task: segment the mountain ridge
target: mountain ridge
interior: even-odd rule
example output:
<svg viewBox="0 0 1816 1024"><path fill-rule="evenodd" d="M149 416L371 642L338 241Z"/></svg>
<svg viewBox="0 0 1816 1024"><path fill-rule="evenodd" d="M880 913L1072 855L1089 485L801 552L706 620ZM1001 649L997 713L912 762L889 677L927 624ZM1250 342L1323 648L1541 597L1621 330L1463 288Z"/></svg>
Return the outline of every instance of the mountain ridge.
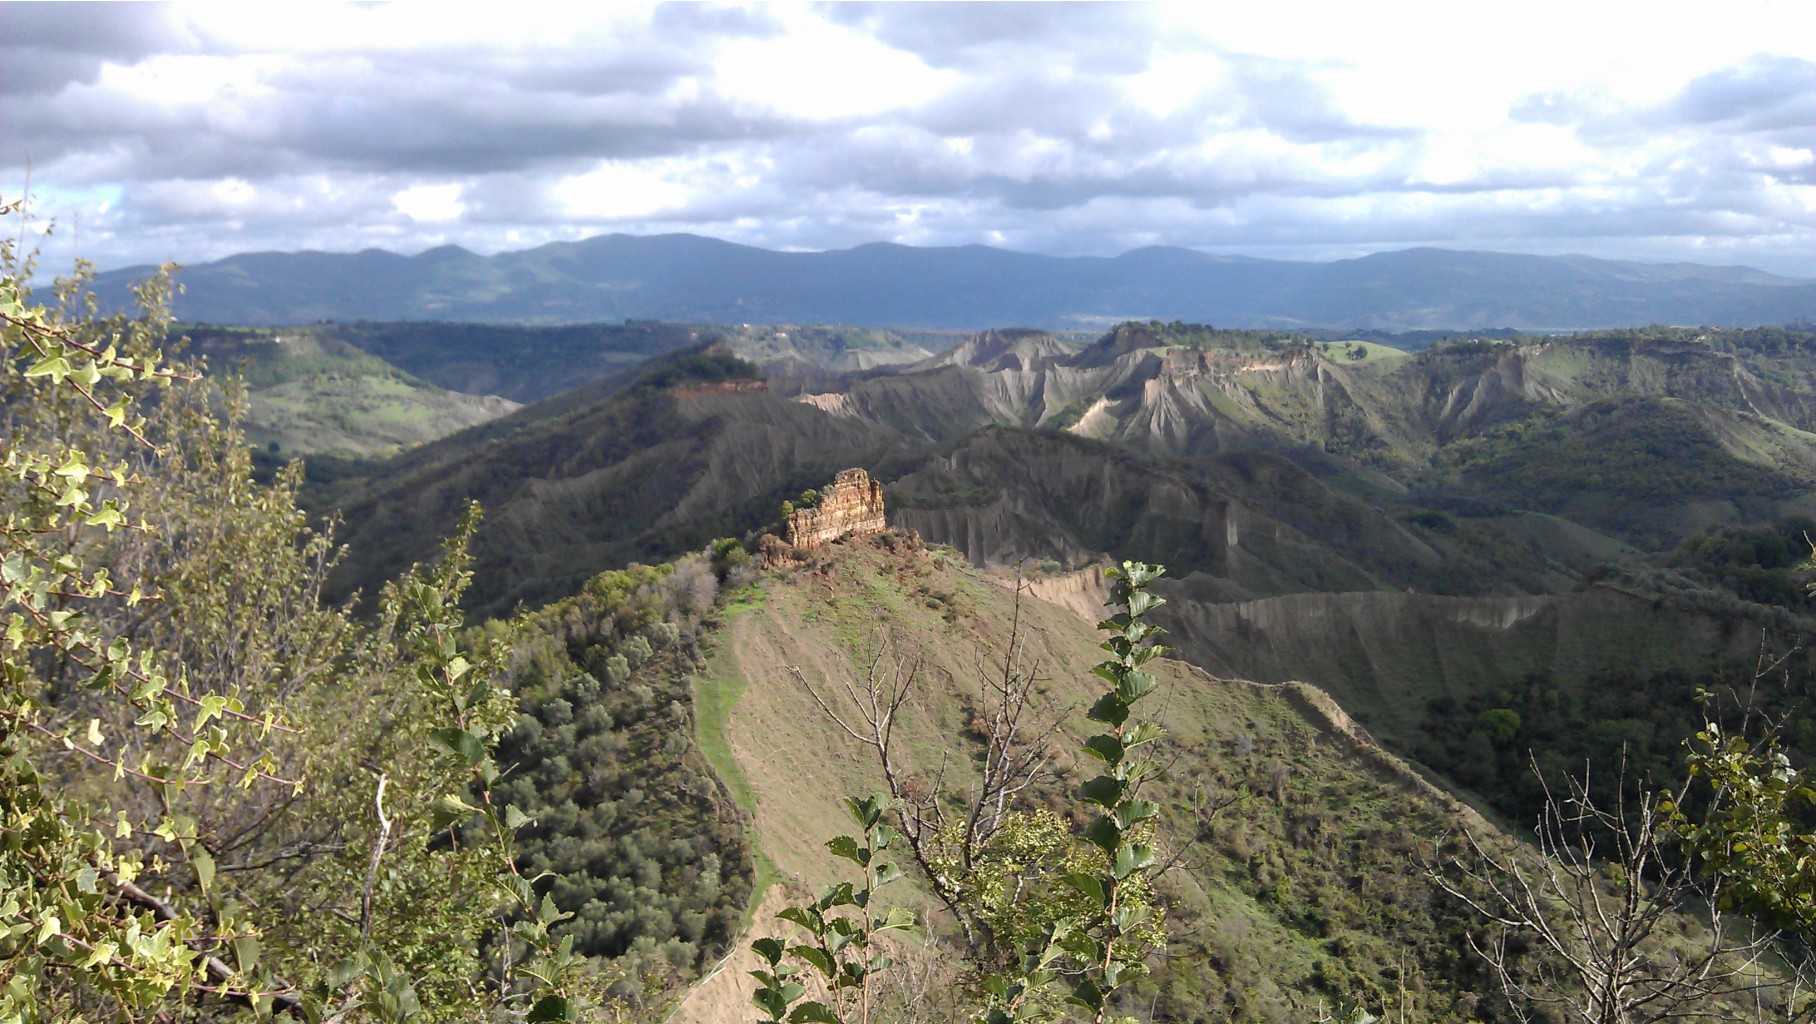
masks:
<svg viewBox="0 0 1816 1024"><path fill-rule="evenodd" d="M1151 245L1114 256L1051 256L983 246L919 247L881 242L818 252L775 251L692 234L606 235L483 256L450 244L408 256L374 248L344 255L317 251L243 253L185 269L177 315L195 322L269 325L331 320L465 320L496 323L573 323L635 319L730 323L829 323L943 329L978 329L1006 325L1090 329L1129 319L1187 320L1243 327L1468 330L1498 327L1561 330L1660 323L1745 326L1785 323L1816 316L1816 280L1783 277L1748 267L1608 260L1578 255L1547 256L1416 247L1325 263L1281 261ZM108 308L129 306L128 285L150 268L130 267L98 275L94 289Z"/></svg>

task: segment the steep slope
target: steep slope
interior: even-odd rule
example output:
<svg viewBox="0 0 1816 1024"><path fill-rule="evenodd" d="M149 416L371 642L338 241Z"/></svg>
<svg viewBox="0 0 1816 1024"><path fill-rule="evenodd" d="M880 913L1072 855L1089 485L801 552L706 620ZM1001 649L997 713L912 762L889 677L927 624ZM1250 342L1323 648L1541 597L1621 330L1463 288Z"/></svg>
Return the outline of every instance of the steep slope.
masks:
<svg viewBox="0 0 1816 1024"><path fill-rule="evenodd" d="M1154 792L1163 802L1162 855L1180 858L1163 882L1176 955L1138 995L1144 1010L1163 1021L1299 1021L1335 992L1376 992L1403 977L1417 1020L1462 1021L1457 1000L1486 982L1473 964L1454 955L1466 921L1422 878L1416 852L1467 814L1377 749L1314 692L1220 680L1175 662L1159 662L1170 767ZM885 630L892 649L921 659L917 696L897 720L897 733L916 774L929 780L944 760L952 784L961 786L976 750L969 723L978 699L978 679L1005 650L1011 621L1021 621L1030 662L1039 664L1044 702L1067 723L1055 747L1063 774L1075 780L1083 769L1073 754L1094 680L1087 669L1100 658L1090 626L1067 610L1025 598L1017 614L1013 593L940 556L885 539L837 545L804 569L767 577L762 593L734 607L722 632L708 641L707 671L695 683L702 743L751 814L754 839L783 877L809 889L836 877L834 863L817 841L846 829L840 799L877 788L874 766L811 699L802 682L839 695L844 680L862 680ZM728 1020L722 1008L748 1005L736 958L682 1007L681 1021ZM1039 801L1063 808L1067 786L1061 782Z"/></svg>
<svg viewBox="0 0 1816 1024"><path fill-rule="evenodd" d="M1654 323L1747 325L1790 322L1816 313L1816 283L1739 268L1418 249L1327 263L1299 263L1212 255L1179 248L1149 247L1114 257L1050 257L975 246L924 249L882 243L829 252L773 252L690 235L610 235L485 257L450 246L407 257L383 251L244 254L187 268L177 310L185 319L237 324L289 324L331 320L460 320L531 323L570 323L654 319L731 323L824 323L971 329L1003 324L1094 328L1138 316L1288 328L1348 326L1398 330L1509 327L1556 330ZM114 308L128 305L127 283L148 268L128 268L99 275L96 290Z"/></svg>
<svg viewBox="0 0 1816 1024"><path fill-rule="evenodd" d="M1428 510L1474 517L1527 513L1558 516L1641 547L1668 545L1709 524L1748 522L1805 512L1816 487L1816 387L1793 355L1816 349L1816 334L1789 332L1694 332L1659 329L1564 338L1454 343L1412 355L1362 343L1315 343L1301 337L1173 324L1124 324L1083 350L1071 352L1040 335L983 335L945 355L901 372L871 376L809 400L827 409L935 441L954 441L990 425L1066 432L1197 464L1244 453L1273 452L1304 462L1317 451L1334 458L1338 488L1367 505L1409 516Z"/></svg>
<svg viewBox="0 0 1816 1024"><path fill-rule="evenodd" d="M596 572L635 560L660 561L700 547L715 537L742 534L774 518L780 502L854 464L887 468L909 454L900 437L885 429L834 418L813 407L771 395L750 366L718 348L656 360L634 382L598 401L574 405L562 399L405 455L352 484L314 499L317 508L339 511L346 525L344 538L354 552L337 583L342 590L365 587L430 554L468 500L481 501L487 517L474 543L477 580L471 599L475 610L496 613L518 602L564 596Z"/></svg>

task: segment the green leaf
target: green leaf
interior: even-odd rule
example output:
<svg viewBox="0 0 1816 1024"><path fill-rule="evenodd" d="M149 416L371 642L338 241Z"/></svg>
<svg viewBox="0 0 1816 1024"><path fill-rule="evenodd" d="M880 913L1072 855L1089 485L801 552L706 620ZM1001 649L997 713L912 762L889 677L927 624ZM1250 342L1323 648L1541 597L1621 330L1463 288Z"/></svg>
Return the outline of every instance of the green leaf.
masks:
<svg viewBox="0 0 1816 1024"><path fill-rule="evenodd" d="M887 849L899 835L895 829L885 824L878 824L871 831L871 845L874 850L880 850Z"/></svg>
<svg viewBox="0 0 1816 1024"><path fill-rule="evenodd" d="M1130 727L1125 733L1123 739L1124 746L1130 748L1159 739L1166 734L1164 728L1154 722L1142 722Z"/></svg>
<svg viewBox="0 0 1816 1024"><path fill-rule="evenodd" d="M1100 907L1107 905L1105 889L1100 879L1095 876L1080 872L1074 872L1063 875L1061 880Z"/></svg>
<svg viewBox="0 0 1816 1024"><path fill-rule="evenodd" d="M1151 866L1155 863L1155 855L1152 847L1138 844L1121 846L1115 853L1112 874L1119 880L1124 879L1135 872Z"/></svg>
<svg viewBox="0 0 1816 1024"><path fill-rule="evenodd" d="M839 1017L828 1007L821 1002L809 1000L799 1004L790 1012L787 1019L792 1024L843 1024Z"/></svg>
<svg viewBox="0 0 1816 1024"><path fill-rule="evenodd" d="M1088 781L1079 787L1076 794L1079 799L1113 809L1124 792L1124 785L1116 779L1101 775Z"/></svg>
<svg viewBox="0 0 1816 1024"><path fill-rule="evenodd" d="M1158 686L1158 681L1152 674L1140 671L1131 671L1116 685L1115 694L1125 704L1131 705L1142 698L1152 693Z"/></svg>
<svg viewBox="0 0 1816 1024"><path fill-rule="evenodd" d="M48 376L52 378L53 383L60 383L71 371L71 367L67 359L59 355L51 355L43 358L35 363L24 372L26 378Z"/></svg>
<svg viewBox="0 0 1816 1024"><path fill-rule="evenodd" d="M831 979L836 973L836 967L830 956L824 951L816 947L805 945L797 945L790 948L788 952L816 968L824 976Z"/></svg>
<svg viewBox="0 0 1816 1024"><path fill-rule="evenodd" d="M1099 815L1083 831L1084 837L1113 857L1121 840L1121 831L1110 817Z"/></svg>
<svg viewBox="0 0 1816 1024"><path fill-rule="evenodd" d="M825 933L826 925L824 919L818 911L812 908L795 906L786 908L775 915L780 919L796 924L806 929L817 938Z"/></svg>
<svg viewBox="0 0 1816 1024"><path fill-rule="evenodd" d="M1151 918L1155 910L1150 906L1124 904L1118 907L1112 917L1112 922L1119 932L1126 932Z"/></svg>
<svg viewBox="0 0 1816 1024"><path fill-rule="evenodd" d="M327 973L326 980L329 989L336 992L343 989L356 978L364 974L365 968L361 958L357 957L349 957L341 960L332 965Z"/></svg>
<svg viewBox="0 0 1816 1024"><path fill-rule="evenodd" d="M847 835L841 835L830 840L825 844L832 854L864 866L868 861L868 852L861 849L854 837Z"/></svg>
<svg viewBox="0 0 1816 1024"><path fill-rule="evenodd" d="M1125 831L1142 821L1156 817L1158 813L1158 805L1153 801L1130 799L1115 808L1114 814L1118 827Z"/></svg>
<svg viewBox="0 0 1816 1024"><path fill-rule="evenodd" d="M213 858L207 849L199 845L192 845L189 849L190 862L196 874L198 882L204 893L208 892L212 887L215 875L216 866Z"/></svg>
<svg viewBox="0 0 1816 1024"><path fill-rule="evenodd" d="M232 946L238 968L241 973L250 973L256 965L263 946L257 937L249 935L235 937L232 941Z"/></svg>
<svg viewBox="0 0 1816 1024"><path fill-rule="evenodd" d="M458 797L451 794L442 797L431 814L431 831L440 832L478 813L478 809L466 803Z"/></svg>
<svg viewBox="0 0 1816 1024"><path fill-rule="evenodd" d="M1097 734L1085 741L1083 747L1086 752L1113 766L1121 760L1125 752L1125 743L1108 734Z"/></svg>
<svg viewBox="0 0 1816 1024"><path fill-rule="evenodd" d="M476 765L487 756L485 746L479 738L471 733L461 729L452 727L430 729L429 737L432 744L438 748L460 757L470 766Z"/></svg>
<svg viewBox="0 0 1816 1024"><path fill-rule="evenodd" d="M1091 979L1085 979L1076 985L1066 1001L1071 1004L1080 1006L1095 1014L1102 1008L1105 994Z"/></svg>
<svg viewBox="0 0 1816 1024"><path fill-rule="evenodd" d="M772 988L762 988L753 993L752 1002L768 1016L770 1020L782 1020L787 1009L787 1002L783 999L779 990Z"/></svg>
<svg viewBox="0 0 1816 1024"><path fill-rule="evenodd" d="M1155 596L1144 591L1139 591L1132 594L1128 603L1129 615L1133 617L1141 617L1155 607L1164 603L1164 599Z"/></svg>
<svg viewBox="0 0 1816 1024"><path fill-rule="evenodd" d="M548 995L537 1001L532 1008L527 1018L528 1024L543 1024L543 1022L565 1022L577 1020L578 1006L571 1000L564 996L556 995Z"/></svg>
<svg viewBox="0 0 1816 1024"><path fill-rule="evenodd" d="M785 947L779 939L772 937L765 937L755 940L750 944L750 948L772 966L780 962L785 952Z"/></svg>
<svg viewBox="0 0 1816 1024"><path fill-rule="evenodd" d="M1115 727L1120 726L1128 718L1130 711L1128 705L1113 692L1104 694L1087 713L1087 718Z"/></svg>

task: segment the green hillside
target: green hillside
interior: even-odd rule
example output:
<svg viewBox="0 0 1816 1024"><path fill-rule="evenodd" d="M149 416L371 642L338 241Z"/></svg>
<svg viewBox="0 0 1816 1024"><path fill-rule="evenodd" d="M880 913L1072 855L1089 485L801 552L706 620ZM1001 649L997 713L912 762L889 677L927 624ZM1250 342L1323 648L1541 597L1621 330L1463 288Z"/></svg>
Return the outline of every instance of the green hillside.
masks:
<svg viewBox="0 0 1816 1024"><path fill-rule="evenodd" d="M355 457L385 456L509 413L518 407L517 402L483 393L462 393L427 383L374 356L319 331L308 329L233 329L193 325L183 329L192 354L206 358L214 371L240 373L249 391L245 425L247 440L279 460L318 454Z"/></svg>
<svg viewBox="0 0 1816 1024"><path fill-rule="evenodd" d="M1323 712L1318 699L1304 690L1221 680L1177 663L1164 663L1165 723L1171 737L1162 836L1166 856L1180 858L1163 883L1175 956L1137 996L1161 1021L1298 1021L1344 992L1367 992L1377 1004L1404 981L1418 1020L1468 1020L1453 1010L1465 993L1484 990L1489 982L1457 949L1467 918L1433 891L1418 867L1420 852L1462 821L1463 810ZM801 836L830 836L845 828L841 798L879 786L872 761L813 702L802 682L839 695L843 679L861 680L882 641L918 659L919 696L896 727L912 773L931 773L945 760L955 786L972 770L979 679L1003 653L1017 614L1042 681L1042 701L1067 723L1057 748L1070 750L1082 733L1092 663L1101 657L1091 625L1060 608L1024 598L1018 613L1012 592L936 551L857 540L835 546L804 569L765 576L761 597L742 606L711 639L695 693L727 709L701 721L703 747L723 750L751 816L752 837L783 878L812 887L831 879L835 862ZM717 990L688 1004L701 1020L721 1005L737 1005L747 980L729 969L705 984ZM1057 781L1035 803L1063 808L1067 782ZM1086 767L1068 752L1057 765L1062 778L1078 779Z"/></svg>

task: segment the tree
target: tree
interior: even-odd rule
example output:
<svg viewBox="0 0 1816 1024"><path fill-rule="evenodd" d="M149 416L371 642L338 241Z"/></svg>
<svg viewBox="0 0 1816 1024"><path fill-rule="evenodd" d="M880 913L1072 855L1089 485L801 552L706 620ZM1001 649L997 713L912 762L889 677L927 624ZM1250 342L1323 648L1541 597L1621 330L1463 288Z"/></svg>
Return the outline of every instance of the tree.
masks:
<svg viewBox="0 0 1816 1024"><path fill-rule="evenodd" d="M1671 794L1633 788L1619 772L1607 798L1598 797L1584 778L1571 778L1561 795L1547 789L1544 811L1536 829L1537 851L1466 832L1466 853L1434 870L1436 882L1493 926L1485 939L1470 938L1473 950L1490 966L1519 1020L1539 1020L1542 1007L1582 1024L1637 1024L1684 1019L1807 1021L1816 1018L1816 1003L1808 999L1809 965L1802 957L1783 958L1785 933L1735 910L1747 907L1745 873L1727 874L1680 855L1678 837L1703 835L1711 823L1732 817L1719 806L1698 824L1689 824L1680 811L1691 783ZM1521 955L1527 944L1537 947L1537 955Z"/></svg>
<svg viewBox="0 0 1816 1024"><path fill-rule="evenodd" d="M553 906L538 902L510 856L515 823L489 804L494 740L516 711L490 674L496 651L462 649L457 599L467 582L464 526L434 570L414 572L386 588L378 623L365 625L317 600L333 545L305 528L293 501L301 473L289 469L271 489L254 486L244 437L213 411L220 397L196 370L165 360L169 270L139 289L143 316L99 318L80 297L81 273L47 309L25 287L30 261L0 239L0 389L4 390L0 496L0 845L0 1020L140 1019L180 1008L205 1018L252 1010L345 1020L467 1016L520 1001L532 1020L573 1018L577 963L548 936ZM520 949L504 941L489 985L480 941L510 923ZM474 842L455 842L451 826L478 818Z"/></svg>

